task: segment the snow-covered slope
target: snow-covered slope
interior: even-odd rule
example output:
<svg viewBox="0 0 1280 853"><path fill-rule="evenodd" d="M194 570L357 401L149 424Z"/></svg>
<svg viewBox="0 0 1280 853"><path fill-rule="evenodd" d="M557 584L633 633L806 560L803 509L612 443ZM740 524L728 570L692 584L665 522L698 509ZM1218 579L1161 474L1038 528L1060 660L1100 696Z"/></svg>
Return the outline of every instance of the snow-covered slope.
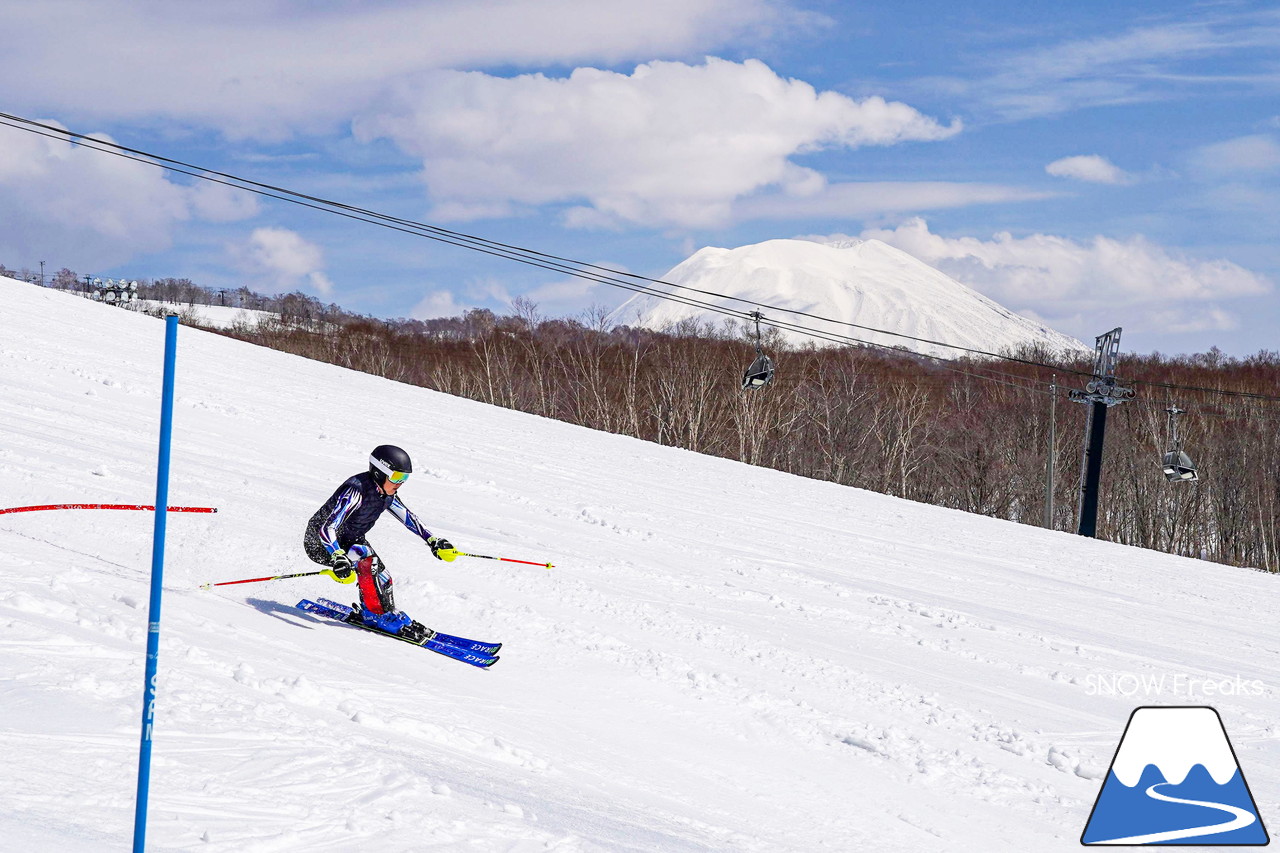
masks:
<svg viewBox="0 0 1280 853"><path fill-rule="evenodd" d="M773 307L760 309L763 317L834 335L946 357L957 357L964 352L897 336L866 331L871 328L987 352L997 352L1035 343L1060 352L1090 352L1081 342L1009 310L902 251L875 239L826 244L803 240L776 239L732 249L704 247L661 278L673 284L737 298L747 303L678 289L671 292L740 312L756 310L747 302ZM659 330L688 319L719 324L726 318L718 312L652 296L635 295L612 314L614 322ZM783 329L789 343L827 345L832 341Z"/></svg>
<svg viewBox="0 0 1280 853"><path fill-rule="evenodd" d="M203 326L224 329L240 323L252 326L262 322L277 319L279 315L271 312L226 306L204 305L189 305L185 303L170 303L144 300L139 304L146 309L163 308L185 316L190 315L195 322Z"/></svg>
<svg viewBox="0 0 1280 853"><path fill-rule="evenodd" d="M170 516L149 842L154 851L1035 851L1074 850L1128 715L1140 703L1216 704L1265 818L1280 815L1280 742L1276 723L1278 578L930 507L540 419L181 329L171 503L220 507L217 516ZM0 515L0 739L5 795L0 801L0 838L11 851L119 851L130 839L145 646L151 517L144 513L63 511ZM0 280L0 507L62 502L147 503L153 499L163 322L47 290ZM292 610L300 596L348 596L353 589L319 578L198 590L200 582L313 569L299 547L308 516L379 442L400 443L414 455L416 472L400 493L428 524L466 551L556 562L555 570L463 559L445 565L389 518L371 536L394 572L399 605L438 630L506 642L501 661L488 672ZM1114 677L1164 679L1163 695L1095 696ZM1185 679L1260 681L1260 691L1207 697Z"/></svg>

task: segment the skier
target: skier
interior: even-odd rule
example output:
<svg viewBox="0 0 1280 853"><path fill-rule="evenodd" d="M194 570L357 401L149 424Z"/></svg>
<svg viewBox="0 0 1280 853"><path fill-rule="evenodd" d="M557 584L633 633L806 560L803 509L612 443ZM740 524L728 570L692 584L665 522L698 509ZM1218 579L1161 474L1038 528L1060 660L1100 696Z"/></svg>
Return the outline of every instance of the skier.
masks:
<svg viewBox="0 0 1280 853"><path fill-rule="evenodd" d="M439 560L452 561L459 554L446 539L432 535L396 495L412 471L410 458L404 450L392 445L380 445L370 454L368 471L354 475L341 484L329 499L310 519L304 537L304 548L311 561L332 567L335 578L343 583L357 582L360 596L359 614L365 625L416 641L426 638L429 629L395 608L391 575L365 537L384 511L389 511L411 531L421 537Z"/></svg>

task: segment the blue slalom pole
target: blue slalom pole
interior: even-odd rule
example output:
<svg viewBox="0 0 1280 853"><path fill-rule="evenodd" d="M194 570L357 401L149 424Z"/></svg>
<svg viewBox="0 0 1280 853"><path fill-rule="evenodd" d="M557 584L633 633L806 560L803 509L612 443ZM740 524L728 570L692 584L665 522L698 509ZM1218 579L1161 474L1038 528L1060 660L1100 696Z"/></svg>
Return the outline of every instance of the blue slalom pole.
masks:
<svg viewBox="0 0 1280 853"><path fill-rule="evenodd" d="M159 445L148 628L147 656L144 686L133 853L144 853L149 790L153 727L154 723L164 550L168 501L168 492L178 317L170 314L166 319L166 327L160 437Z"/></svg>

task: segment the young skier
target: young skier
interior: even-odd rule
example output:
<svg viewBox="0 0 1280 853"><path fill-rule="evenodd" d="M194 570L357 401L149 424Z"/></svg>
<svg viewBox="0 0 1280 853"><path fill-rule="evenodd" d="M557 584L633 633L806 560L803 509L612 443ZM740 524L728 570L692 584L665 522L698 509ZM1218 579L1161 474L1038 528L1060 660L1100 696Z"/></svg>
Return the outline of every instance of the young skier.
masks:
<svg viewBox="0 0 1280 853"><path fill-rule="evenodd" d="M412 471L410 458L402 448L381 444L369 457L369 470L349 477L310 519L304 537L304 548L311 561L332 567L336 579L344 583L357 582L360 596L359 613L365 625L415 640L426 637L427 628L395 608L391 575L365 537L383 512L389 511L411 531L421 537L439 560L452 561L459 554L446 539L431 534L396 495Z"/></svg>

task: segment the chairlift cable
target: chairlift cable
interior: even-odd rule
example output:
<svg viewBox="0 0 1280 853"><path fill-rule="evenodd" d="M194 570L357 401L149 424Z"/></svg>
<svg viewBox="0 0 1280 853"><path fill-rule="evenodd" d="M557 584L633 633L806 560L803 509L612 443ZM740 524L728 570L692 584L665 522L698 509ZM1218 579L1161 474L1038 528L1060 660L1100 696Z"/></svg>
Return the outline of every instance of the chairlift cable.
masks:
<svg viewBox="0 0 1280 853"><path fill-rule="evenodd" d="M1061 365L1053 365L825 317L799 310L767 305L748 299L722 294L495 241L310 195L169 158L0 111L0 125L61 141L69 138L83 147L219 184L393 230L539 268L694 307L744 321L759 313L742 311L659 290L640 284L618 280L617 276L678 289L825 322L1019 364L1086 377L1094 374ZM799 324L770 320L767 324L828 342L861 344L897 352L897 348L838 333L813 329ZM1129 384L1280 403L1280 396L1127 379ZM916 353L939 362L955 360Z"/></svg>
<svg viewBox="0 0 1280 853"><path fill-rule="evenodd" d="M710 304L613 278L620 276L752 305L821 321L1012 362L1086 376L1091 374L1062 366L1049 365L978 349L824 317L807 312L768 305L743 298L718 293L494 241L313 196L158 155L6 113L0 112L0 125L59 140L69 137L88 148L242 190L357 220L537 267L704 309L743 320L748 313ZM788 328L799 333L827 340L837 340L798 324L790 324ZM583 269L596 270L598 274L586 273Z"/></svg>
<svg viewBox="0 0 1280 853"><path fill-rule="evenodd" d="M405 233L415 233L453 245L620 287L660 298L670 299L740 318L748 313L697 302L684 302L670 294L642 286L631 286L608 277L623 276L675 288L822 321L976 354L1052 369L1058 368L977 349L829 318L797 310L768 305L743 298L705 290L507 244L310 195L169 158L0 112L0 124L51 138L73 137L92 150L116 154L135 161L300 205L341 215L343 209L363 216L348 216L372 224L394 223L405 227L384 226ZM530 263L529 255L558 263L599 270L604 278L590 278L573 270ZM808 333L804 327L794 326L793 330ZM1092 374L1060 368L1084 376ZM50 133L43 133L31 128L40 128ZM17 126L12 121L32 127ZM227 180L216 180L211 174Z"/></svg>
<svg viewBox="0 0 1280 853"><path fill-rule="evenodd" d="M179 165L161 165L144 158L167 159L139 151L140 156L96 146L105 145L131 153L135 150L68 132L64 133L87 139L77 144L87 148L241 190L416 236L420 236L508 260L648 295L658 296L678 303L708 310L741 320L747 319L747 313L714 305L679 295L657 293L643 286L611 279L604 275L574 269L550 260L545 262L518 254L521 250L501 247L492 249L459 241L467 236L461 234L458 240L422 232L420 228L442 230L339 203L317 199L287 190L208 170L203 173L188 170L201 168L173 161ZM0 124L62 141L62 137L14 125L3 120L10 117L0 112ZM210 175L220 175L231 180L225 180ZM255 186L243 186L235 180Z"/></svg>
<svg viewBox="0 0 1280 853"><path fill-rule="evenodd" d="M1258 400L1266 402L1280 402L1280 396L1266 395L1249 392L1229 391L1229 390L1155 382L1144 380L1126 380L1132 385L1145 385L1149 387L1178 391L1187 391L1213 394L1224 396Z"/></svg>

